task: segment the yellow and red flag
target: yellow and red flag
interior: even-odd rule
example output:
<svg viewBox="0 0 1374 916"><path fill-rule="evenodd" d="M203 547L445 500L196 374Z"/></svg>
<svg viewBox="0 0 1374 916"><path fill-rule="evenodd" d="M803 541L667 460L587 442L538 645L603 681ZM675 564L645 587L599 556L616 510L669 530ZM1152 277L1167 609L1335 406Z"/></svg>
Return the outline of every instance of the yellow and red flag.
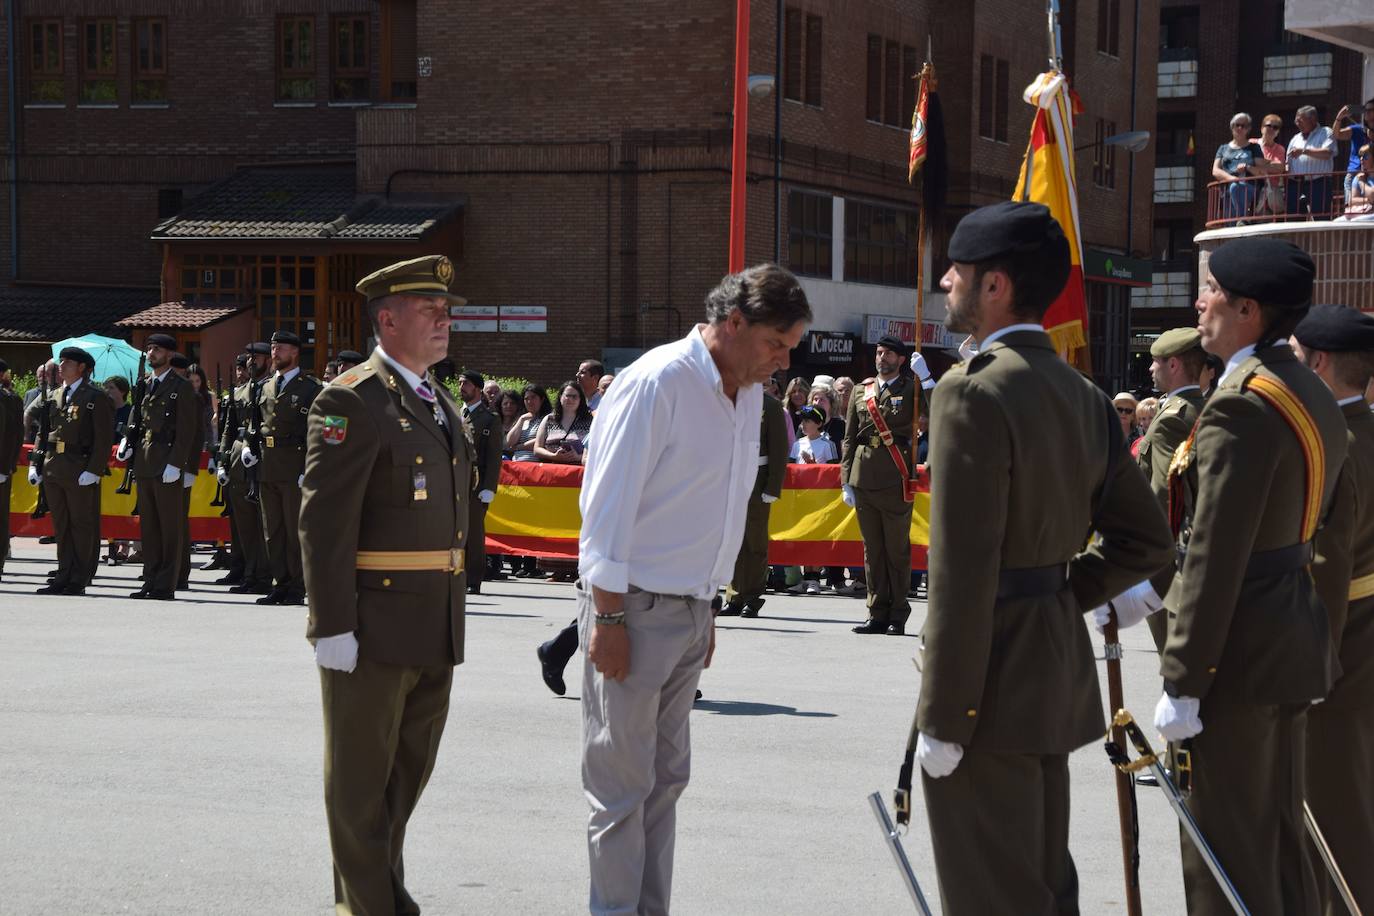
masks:
<svg viewBox="0 0 1374 916"><path fill-rule="evenodd" d="M919 75L918 100L914 111L909 146L909 182L914 184L916 175L926 160L928 145L928 117L930 86L933 75L933 66L927 62Z"/></svg>
<svg viewBox="0 0 1374 916"><path fill-rule="evenodd" d="M1066 234L1070 246L1071 270L1067 286L1047 311L1043 323L1061 356L1073 366L1089 371L1089 354L1087 346L1087 320L1079 214L1073 154L1073 116L1078 108L1065 76L1055 71L1043 73L1024 91L1023 100L1037 108L1030 137L1017 185L1016 200L1037 202L1047 206Z"/></svg>

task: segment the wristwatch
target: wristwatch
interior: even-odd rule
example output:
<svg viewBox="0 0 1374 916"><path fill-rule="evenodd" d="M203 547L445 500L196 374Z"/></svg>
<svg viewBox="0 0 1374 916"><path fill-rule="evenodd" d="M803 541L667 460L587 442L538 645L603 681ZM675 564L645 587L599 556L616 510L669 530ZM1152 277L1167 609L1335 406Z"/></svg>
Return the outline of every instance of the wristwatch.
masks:
<svg viewBox="0 0 1374 916"><path fill-rule="evenodd" d="M613 614L602 614L598 613L594 614L594 622L596 625L619 626L623 626L625 622L625 613L623 611Z"/></svg>

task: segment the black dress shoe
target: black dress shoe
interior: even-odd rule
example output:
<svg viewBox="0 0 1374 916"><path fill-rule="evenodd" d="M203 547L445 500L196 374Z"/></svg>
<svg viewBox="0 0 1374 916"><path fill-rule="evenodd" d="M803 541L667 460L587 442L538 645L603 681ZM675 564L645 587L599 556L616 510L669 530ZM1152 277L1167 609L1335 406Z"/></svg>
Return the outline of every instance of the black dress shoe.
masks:
<svg viewBox="0 0 1374 916"><path fill-rule="evenodd" d="M175 587L178 590L190 590L189 580L185 580L183 581L178 581Z"/></svg>
<svg viewBox="0 0 1374 916"><path fill-rule="evenodd" d="M887 623L870 618L863 624L852 628L852 632L859 634L875 635L886 634L888 627Z"/></svg>
<svg viewBox="0 0 1374 916"><path fill-rule="evenodd" d="M52 569L45 574L47 579L55 579L58 573L56 569Z"/></svg>
<svg viewBox="0 0 1374 916"><path fill-rule="evenodd" d="M287 592L283 598L277 602L280 605L289 605L300 606L305 604L305 594L300 592Z"/></svg>
<svg viewBox="0 0 1374 916"><path fill-rule="evenodd" d="M214 581L215 585L237 585L244 582L244 574L241 572L232 572Z"/></svg>
<svg viewBox="0 0 1374 916"><path fill-rule="evenodd" d="M259 605L273 605L280 604L286 596L286 590L275 587L271 592L257 599L255 603Z"/></svg>
<svg viewBox="0 0 1374 916"><path fill-rule="evenodd" d="M566 692L566 686L562 674L562 670L553 665L548 657L548 652L544 644L537 646L537 656L541 665L541 675L544 682L551 691L558 696L564 696Z"/></svg>
<svg viewBox="0 0 1374 916"><path fill-rule="evenodd" d="M481 583L474 583L467 586L467 593L475 595L481 593Z"/></svg>
<svg viewBox="0 0 1374 916"><path fill-rule="evenodd" d="M127 596L132 599L145 599L150 597L151 590L147 588L143 588L131 593Z"/></svg>
<svg viewBox="0 0 1374 916"><path fill-rule="evenodd" d="M85 595L86 590L84 586L72 584L62 590L62 594L72 596L80 596Z"/></svg>
<svg viewBox="0 0 1374 916"><path fill-rule="evenodd" d="M229 555L224 550L217 550L210 562L200 567L200 569L208 571L228 568L230 562Z"/></svg>
<svg viewBox="0 0 1374 916"><path fill-rule="evenodd" d="M149 591L146 597L153 600L175 600L175 593L171 590L158 590L154 589Z"/></svg>
<svg viewBox="0 0 1374 916"><path fill-rule="evenodd" d="M904 624L892 623L886 629L886 635L904 636L905 634Z"/></svg>
<svg viewBox="0 0 1374 916"><path fill-rule="evenodd" d="M744 603L731 601L726 603L716 612L716 616L741 616L745 609Z"/></svg>
<svg viewBox="0 0 1374 916"><path fill-rule="evenodd" d="M750 600L746 602L741 616L745 618L757 618L760 610L765 601L761 596Z"/></svg>
<svg viewBox="0 0 1374 916"><path fill-rule="evenodd" d="M54 581L44 586L40 587L36 590L36 594L48 595L53 594L63 594L68 586L64 583L59 583Z"/></svg>

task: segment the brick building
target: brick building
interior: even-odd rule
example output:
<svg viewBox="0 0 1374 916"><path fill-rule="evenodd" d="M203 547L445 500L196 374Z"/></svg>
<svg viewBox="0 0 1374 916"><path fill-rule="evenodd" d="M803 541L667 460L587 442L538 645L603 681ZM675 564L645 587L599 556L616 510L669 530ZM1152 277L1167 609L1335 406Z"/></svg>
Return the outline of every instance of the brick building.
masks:
<svg viewBox="0 0 1374 916"><path fill-rule="evenodd" d="M442 250L458 263L458 288L471 301L452 346L458 363L555 382L589 354L617 364L689 327L727 262L734 4L725 0L684 4L653 0L617 7L533 0L520 6L405 0L143 0L16 0L12 93L4 100L7 191L0 255L10 295L43 283L94 289L145 288L149 297L120 324L138 336L159 321L207 361L227 345L211 336L290 325L310 340L306 359L318 368L333 351L363 344L366 332L352 282L366 270L399 257ZM931 0L812 0L784 3L752 4L751 72L780 76L773 94L751 100L747 261L780 259L801 274L817 310L816 332L796 356L804 372L866 373L865 341L881 323L913 313L918 196L904 180L915 73L929 39L940 74L950 159L949 210L930 230L926 342L948 345L938 326L944 242L962 212L1010 196L1032 120L1019 92L1045 65L1044 6L1031 0L938 4ZM1077 162L1096 370L1108 388L1124 380L1131 256L1149 253L1152 174L1103 138L1153 124L1158 0L1065 0L1065 66L1082 97Z"/></svg>
<svg viewBox="0 0 1374 916"><path fill-rule="evenodd" d="M1242 5L1238 0L1160 0L1153 246L1153 286L1136 292L1133 304L1133 381L1138 384L1148 379L1148 343L1158 331L1194 321L1193 305L1198 286L1196 238L1208 221L1208 185L1214 181L1211 171L1217 148L1230 139L1229 120L1238 111L1252 115L1252 137L1258 137L1260 120L1267 114L1278 114L1286 126L1277 139L1285 145L1294 133L1293 119L1298 106L1315 105L1321 123L1329 126L1337 111L1347 103L1359 112L1363 62L1360 53L1286 31L1284 0L1266 0ZM1349 144L1339 143L1333 165L1344 167Z"/></svg>

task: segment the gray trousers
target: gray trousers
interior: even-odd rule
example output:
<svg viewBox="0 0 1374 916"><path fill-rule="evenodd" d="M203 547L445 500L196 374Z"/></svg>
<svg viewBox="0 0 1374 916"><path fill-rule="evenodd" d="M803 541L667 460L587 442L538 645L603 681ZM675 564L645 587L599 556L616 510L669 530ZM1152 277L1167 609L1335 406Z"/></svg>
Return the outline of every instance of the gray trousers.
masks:
<svg viewBox="0 0 1374 916"><path fill-rule="evenodd" d="M712 618L709 600L656 594L632 588L624 600L630 647L630 673L622 683L603 679L589 659L585 664L582 697L583 727L583 786L589 805L590 912L599 916L669 913L675 834L675 806L688 782L690 770L689 717L709 646ZM578 583L579 641L585 657L595 614L591 593Z"/></svg>

